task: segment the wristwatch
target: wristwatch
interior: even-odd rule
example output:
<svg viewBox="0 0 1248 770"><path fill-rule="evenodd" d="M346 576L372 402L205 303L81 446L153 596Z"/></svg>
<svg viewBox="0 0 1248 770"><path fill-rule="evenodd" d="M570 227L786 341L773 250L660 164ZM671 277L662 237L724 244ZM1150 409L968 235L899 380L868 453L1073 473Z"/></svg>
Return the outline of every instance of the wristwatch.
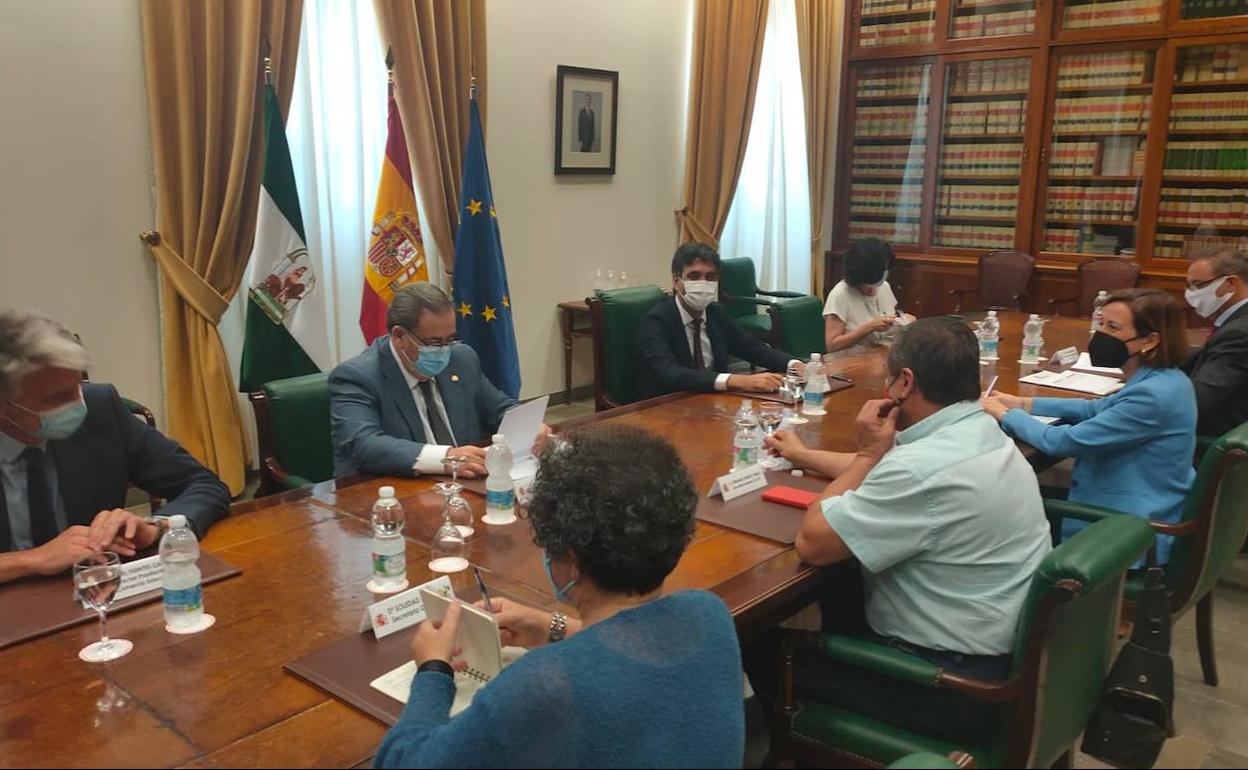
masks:
<svg viewBox="0 0 1248 770"><path fill-rule="evenodd" d="M556 643L563 640L566 636L568 616L561 612L556 611L552 613L549 629L548 638L548 643Z"/></svg>

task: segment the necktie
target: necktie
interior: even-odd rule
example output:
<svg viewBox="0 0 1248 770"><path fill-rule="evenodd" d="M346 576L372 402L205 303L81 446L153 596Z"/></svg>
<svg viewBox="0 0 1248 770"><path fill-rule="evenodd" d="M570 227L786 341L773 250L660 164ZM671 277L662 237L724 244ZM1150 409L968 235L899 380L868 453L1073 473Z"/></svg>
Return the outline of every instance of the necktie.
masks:
<svg viewBox="0 0 1248 770"><path fill-rule="evenodd" d="M449 429L443 419L434 397L432 388L433 380L425 380L418 383L425 404L428 420L434 436L435 443L439 445L452 446L453 440Z"/></svg>
<svg viewBox="0 0 1248 770"><path fill-rule="evenodd" d="M697 370L702 370L706 368L703 358L701 335L701 325L704 320L701 317L693 319L692 323L693 327L693 354L694 368Z"/></svg>
<svg viewBox="0 0 1248 770"><path fill-rule="evenodd" d="M45 467L43 450L32 446L22 453L26 463L27 483L27 496L33 545L38 547L56 538L59 532L53 508L51 491Z"/></svg>

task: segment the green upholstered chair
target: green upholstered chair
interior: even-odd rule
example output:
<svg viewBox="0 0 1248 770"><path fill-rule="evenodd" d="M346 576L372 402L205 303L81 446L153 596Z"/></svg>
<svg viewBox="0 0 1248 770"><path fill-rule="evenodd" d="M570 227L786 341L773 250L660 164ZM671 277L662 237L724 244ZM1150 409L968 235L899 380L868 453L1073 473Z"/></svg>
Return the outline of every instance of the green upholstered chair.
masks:
<svg viewBox="0 0 1248 770"><path fill-rule="evenodd" d="M260 390L249 394L256 418L262 478L261 495L313 484L333 477L333 450L330 420L330 404L327 373L318 373L268 382Z"/></svg>
<svg viewBox="0 0 1248 770"><path fill-rule="evenodd" d="M1247 422L1222 436L1203 454L1179 524L1150 523L1157 533L1175 536L1169 563L1165 565L1166 585L1170 595L1172 617L1177 618L1195 606L1197 639L1204 681L1214 687L1218 683L1212 633L1213 590L1218 579L1238 555L1248 535L1248 426ZM1089 520L1108 515L1127 515L1116 511L1058 502L1049 506L1050 518L1067 516ZM1143 594L1143 578L1138 576L1127 580L1127 615L1133 614L1135 601Z"/></svg>
<svg viewBox="0 0 1248 770"><path fill-rule="evenodd" d="M636 401L638 397L637 374L637 330L643 317L667 296L659 287L652 284L639 287L598 291L595 297L588 297L594 346L594 387L596 410L604 410Z"/></svg>
<svg viewBox="0 0 1248 770"><path fill-rule="evenodd" d="M766 314L759 313L760 306L769 306L775 301L769 298L795 298L805 296L799 293L786 291L766 291L757 287L754 261L748 257L722 259L720 286L724 308L745 330L765 340L771 340L771 318Z"/></svg>
<svg viewBox="0 0 1248 770"><path fill-rule="evenodd" d="M958 750L970 754L979 767L1048 767L1067 760L1093 710L1113 658L1126 573L1153 543L1152 531L1145 520L1114 515L1083 530L1050 552L1034 574L1019 621L1010 678L1000 682L958 676L922 659L888 647L853 638L809 632L792 633L785 642L781 667L780 704L772 728L772 756L779 761L798 761L820 766L885 766L917 751L946 756ZM793 656L799 651L814 653L843 664L858 666L915 685L950 689L983 701L1001 704L1001 728L988 744L977 746L959 745L899 729L859 714L795 696Z"/></svg>
<svg viewBox="0 0 1248 770"><path fill-rule="evenodd" d="M792 299L783 299L768 307L768 313L771 317L772 335L771 343L773 347L785 351L802 360L808 360L811 353L821 353L825 351L824 320L822 314L823 304L817 297L805 296Z"/></svg>

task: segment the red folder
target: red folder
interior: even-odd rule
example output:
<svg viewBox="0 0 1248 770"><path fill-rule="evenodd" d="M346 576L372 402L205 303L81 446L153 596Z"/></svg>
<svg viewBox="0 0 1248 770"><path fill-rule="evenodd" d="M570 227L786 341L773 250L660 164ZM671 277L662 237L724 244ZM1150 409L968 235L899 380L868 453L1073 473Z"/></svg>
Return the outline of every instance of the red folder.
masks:
<svg viewBox="0 0 1248 770"><path fill-rule="evenodd" d="M763 492L762 500L778 503L801 509L805 509L821 497L820 493L801 490L786 486L774 486Z"/></svg>

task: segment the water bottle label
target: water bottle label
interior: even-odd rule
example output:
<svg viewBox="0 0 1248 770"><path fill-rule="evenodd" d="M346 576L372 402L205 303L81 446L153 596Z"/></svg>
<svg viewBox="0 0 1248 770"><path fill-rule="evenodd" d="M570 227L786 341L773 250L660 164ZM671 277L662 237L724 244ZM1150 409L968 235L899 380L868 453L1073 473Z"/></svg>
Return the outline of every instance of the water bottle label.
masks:
<svg viewBox="0 0 1248 770"><path fill-rule="evenodd" d="M812 405L819 405L823 403L824 399L824 392L807 390L804 394L804 403Z"/></svg>
<svg viewBox="0 0 1248 770"><path fill-rule="evenodd" d="M506 510L514 508L514 488L499 490L487 490L487 507L493 509Z"/></svg>
<svg viewBox="0 0 1248 770"><path fill-rule="evenodd" d="M376 577L383 578L393 578L404 577L406 570L405 551L394 554L381 554L373 553L373 572Z"/></svg>
<svg viewBox="0 0 1248 770"><path fill-rule="evenodd" d="M191 588L177 590L165 588L163 596L164 608L166 612L188 614L201 611L203 607L202 598L202 585L197 585Z"/></svg>

